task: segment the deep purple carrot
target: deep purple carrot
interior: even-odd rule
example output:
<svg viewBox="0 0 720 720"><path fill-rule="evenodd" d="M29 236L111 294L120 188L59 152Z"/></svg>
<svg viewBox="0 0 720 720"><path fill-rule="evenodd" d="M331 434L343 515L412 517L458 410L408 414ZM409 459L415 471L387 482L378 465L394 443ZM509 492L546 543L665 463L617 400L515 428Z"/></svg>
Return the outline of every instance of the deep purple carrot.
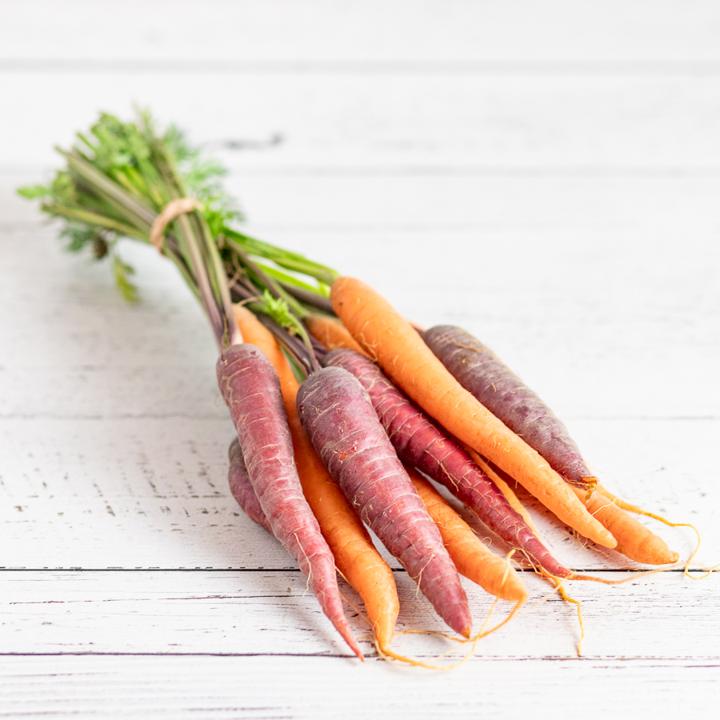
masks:
<svg viewBox="0 0 720 720"><path fill-rule="evenodd" d="M228 476L228 482L231 493L246 515L256 523L272 533L270 526L251 485L239 443L236 437L231 443L228 452L229 463Z"/></svg>
<svg viewBox="0 0 720 720"><path fill-rule="evenodd" d="M250 344L232 345L222 353L217 364L218 383L235 425L250 483L273 534L296 560L305 574L326 615L356 655L362 659L362 654L353 637L346 619L337 582L334 558L321 532L316 519L304 497L295 466L292 443L277 377L272 367L260 350Z"/></svg>
<svg viewBox="0 0 720 720"><path fill-rule="evenodd" d="M371 528L391 553L400 561L439 614L452 629L466 636L470 635L472 622L467 600L456 569L445 548L437 526L432 521L378 419L365 391L354 377L343 369L332 367L313 372L302 385L297 398L300 418L316 450L330 473L365 524Z"/></svg>
<svg viewBox="0 0 720 720"><path fill-rule="evenodd" d="M508 544L525 552L536 563L552 574L561 577L568 577L572 573L556 561L517 512L511 507L503 494L460 444L432 421L395 386L370 359L351 350L339 349L329 352L323 359L323 364L343 368L356 377L367 392L379 419L402 461L417 468L434 480L444 485L477 515L482 522Z"/></svg>
<svg viewBox="0 0 720 720"><path fill-rule="evenodd" d="M592 489L597 482L564 424L541 399L488 348L468 332L459 327L444 325L431 328L422 333L425 342L458 382L499 419L539 453L567 482L584 489Z"/></svg>

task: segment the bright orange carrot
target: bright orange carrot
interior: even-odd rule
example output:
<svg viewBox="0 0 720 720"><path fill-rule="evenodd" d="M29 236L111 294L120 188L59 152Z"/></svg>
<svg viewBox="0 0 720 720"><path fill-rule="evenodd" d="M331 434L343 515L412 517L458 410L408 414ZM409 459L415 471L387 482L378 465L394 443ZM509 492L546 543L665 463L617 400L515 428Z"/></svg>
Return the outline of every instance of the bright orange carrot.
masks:
<svg viewBox="0 0 720 720"><path fill-rule="evenodd" d="M308 439L298 417L296 400L299 384L279 346L270 332L245 308L236 305L235 318L246 342L255 345L264 353L275 369L280 380L281 392L288 417L297 468L304 494L334 555L338 569L363 600L377 642L381 649L388 649L391 643L399 610L399 602L394 578L391 570L376 550L359 518L350 506L335 482L331 479Z"/></svg>
<svg viewBox="0 0 720 720"><path fill-rule="evenodd" d="M411 468L407 468L410 477L429 514L438 527L447 550L460 573L482 587L490 593L504 600L523 601L527 598L527 591L520 578L507 559L499 556L490 551L465 521L426 480Z"/></svg>
<svg viewBox="0 0 720 720"><path fill-rule="evenodd" d="M659 565L673 563L678 560L678 553L671 550L662 538L658 536L620 507L607 495L600 490L596 490L589 495L583 490L576 489L577 495L591 512L613 535L617 540L616 550L639 563Z"/></svg>
<svg viewBox="0 0 720 720"><path fill-rule="evenodd" d="M344 348L351 349L366 356L365 352L360 346L340 320L326 315L313 314L305 319L305 323L310 333L329 350L340 348Z"/></svg>
<svg viewBox="0 0 720 720"><path fill-rule="evenodd" d="M341 277L332 284L331 295L333 308L353 336L407 394L451 433L467 445L489 459L519 482L561 520L582 535L605 547L615 547L616 542L611 533L591 515L569 486L536 451L510 430L457 382L427 346L414 328L380 295L356 278Z"/></svg>

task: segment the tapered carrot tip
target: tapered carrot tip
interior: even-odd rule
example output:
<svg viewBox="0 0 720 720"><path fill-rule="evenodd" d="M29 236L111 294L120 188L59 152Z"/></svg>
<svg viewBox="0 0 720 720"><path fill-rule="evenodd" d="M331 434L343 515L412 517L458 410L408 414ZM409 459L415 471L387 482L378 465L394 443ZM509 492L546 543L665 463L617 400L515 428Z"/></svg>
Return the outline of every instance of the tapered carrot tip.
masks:
<svg viewBox="0 0 720 720"><path fill-rule="evenodd" d="M615 537L608 530L597 523L593 529L593 533L588 533L587 537L597 544L610 549L615 549L618 543Z"/></svg>
<svg viewBox="0 0 720 720"><path fill-rule="evenodd" d="M349 630L345 632L341 632L342 637L350 648L360 661L364 661L364 656L363 654Z"/></svg>
<svg viewBox="0 0 720 720"><path fill-rule="evenodd" d="M337 631L350 649L359 660L364 661L364 656L357 643L348 624L345 616L342 612L342 608L336 609L331 613L327 612L323 606L323 609Z"/></svg>

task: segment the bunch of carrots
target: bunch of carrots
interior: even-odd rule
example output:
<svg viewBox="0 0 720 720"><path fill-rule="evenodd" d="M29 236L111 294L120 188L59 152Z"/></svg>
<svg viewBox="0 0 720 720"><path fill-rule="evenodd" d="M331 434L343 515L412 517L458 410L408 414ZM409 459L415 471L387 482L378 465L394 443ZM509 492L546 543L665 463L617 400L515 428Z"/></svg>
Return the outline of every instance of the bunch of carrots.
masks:
<svg viewBox="0 0 720 720"><path fill-rule="evenodd" d="M463 575L496 597L522 606L528 593L514 563L527 564L560 589L564 580L585 579L564 566L544 545L512 487L519 484L584 541L616 550L643 565L675 564L679 556L627 510L636 510L606 490L595 478L561 420L495 354L465 330L445 325L423 330L398 313L387 300L366 284L298 254L247 235L238 229L240 217L220 187L221 168L202 157L174 127L160 133L147 112L128 123L106 113L67 150L59 150L65 162L49 184L20 189L23 196L40 201L43 212L64 222L62 232L72 250L90 249L98 258L110 257L119 288L130 301L138 297L131 269L118 254L118 240L130 238L153 246L175 265L206 314L218 345L217 380L237 433L229 448L229 486L244 513L278 539L298 564L328 619L357 657L363 657L346 618L337 576L339 572L361 597L379 653L389 658L406 659L391 647L400 605L392 572L374 545L367 527L400 563L448 627L463 638L475 639L471 610L459 576ZM446 497L450 494L512 550L505 557L492 552Z"/></svg>

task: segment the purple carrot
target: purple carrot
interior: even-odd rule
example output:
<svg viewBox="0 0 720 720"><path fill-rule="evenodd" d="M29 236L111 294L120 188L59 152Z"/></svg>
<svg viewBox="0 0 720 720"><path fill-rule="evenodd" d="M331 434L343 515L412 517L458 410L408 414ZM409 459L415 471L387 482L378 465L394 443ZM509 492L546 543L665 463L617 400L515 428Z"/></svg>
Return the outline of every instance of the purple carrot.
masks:
<svg viewBox="0 0 720 720"><path fill-rule="evenodd" d="M251 344L232 345L222 353L217 364L218 383L235 425L250 483L273 534L296 560L305 574L326 615L356 655L362 659L362 654L353 637L344 613L337 580L334 558L321 532L317 521L304 497L294 462L293 448L278 380L274 370L261 351Z"/></svg>
<svg viewBox="0 0 720 720"><path fill-rule="evenodd" d="M252 487L239 443L236 437L231 443L228 452L229 461L228 480L231 493L246 515L256 523L272 533L269 523L263 511Z"/></svg>
<svg viewBox="0 0 720 720"><path fill-rule="evenodd" d="M323 359L324 365L342 367L356 377L366 391L381 423L401 459L445 486L477 515L479 519L507 543L522 550L536 563L552 574L561 577L569 577L572 573L556 561L517 512L511 507L503 494L460 444L432 421L418 408L384 375L379 367L368 358L347 348L330 351Z"/></svg>
<svg viewBox="0 0 720 720"><path fill-rule="evenodd" d="M448 625L461 634L469 636L472 622L467 600L456 569L444 546L438 529L430 517L380 423L366 393L356 379L343 369L331 367L314 372L302 385L297 398L300 418L314 446L330 473L361 518L375 533L389 550L401 563Z"/></svg>
<svg viewBox="0 0 720 720"><path fill-rule="evenodd" d="M597 483L562 421L553 413L551 409L506 366L499 357L468 332L456 326L435 326L421 334L432 351L461 385L506 425L532 447L569 483L584 489L592 489Z"/></svg>

